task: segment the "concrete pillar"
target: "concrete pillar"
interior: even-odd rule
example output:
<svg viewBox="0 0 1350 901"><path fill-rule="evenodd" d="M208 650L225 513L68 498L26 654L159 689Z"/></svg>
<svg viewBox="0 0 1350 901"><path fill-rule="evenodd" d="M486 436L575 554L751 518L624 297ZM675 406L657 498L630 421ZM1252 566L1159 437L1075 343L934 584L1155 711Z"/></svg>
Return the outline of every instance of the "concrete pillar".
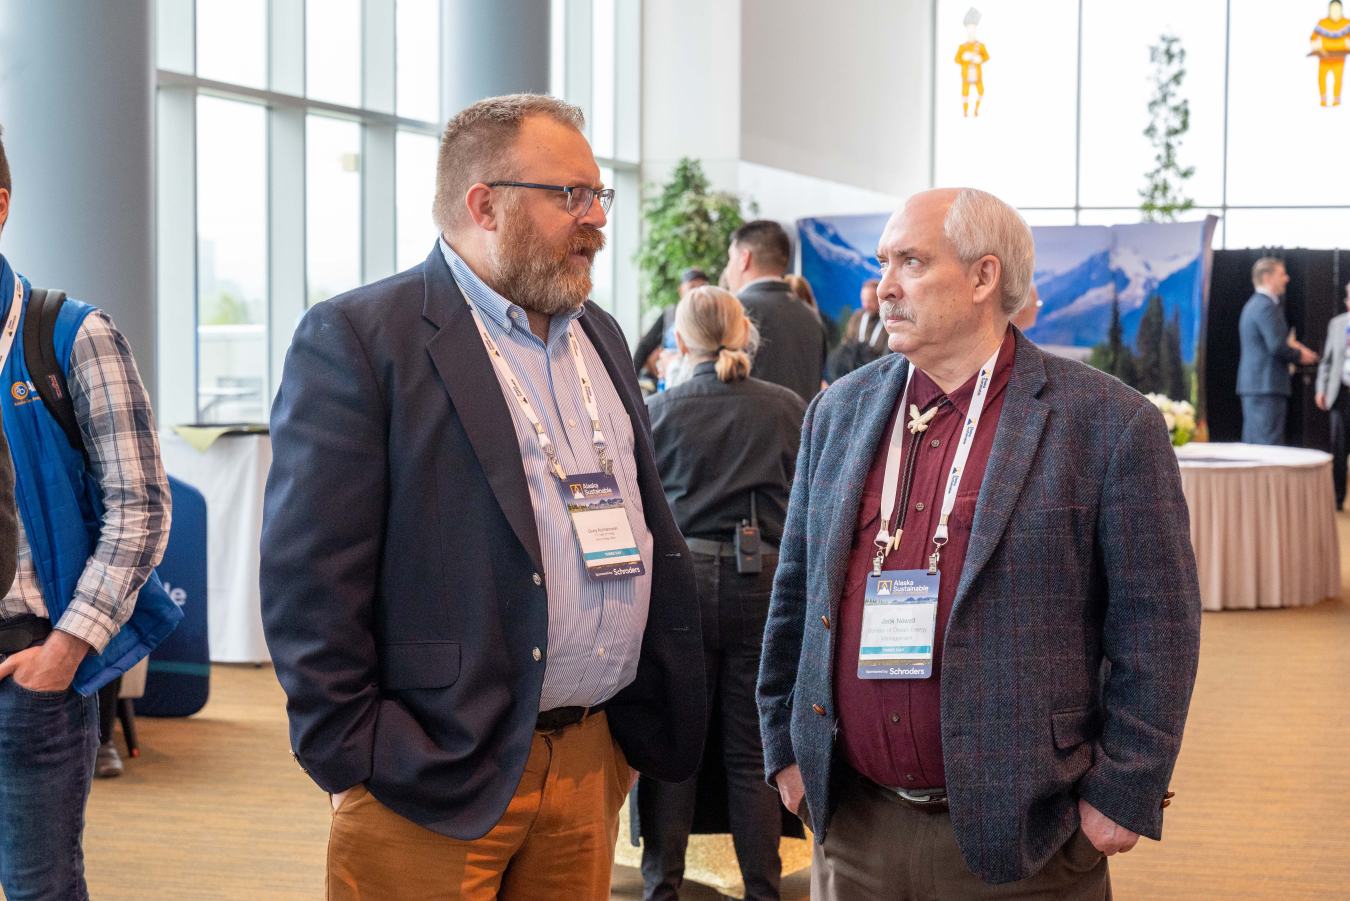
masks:
<svg viewBox="0 0 1350 901"><path fill-rule="evenodd" d="M443 0L442 13L443 52L442 57L442 119L447 120L461 109L485 97L521 92L548 93L550 85L550 0Z"/></svg>
<svg viewBox="0 0 1350 901"><path fill-rule="evenodd" d="M156 398L155 325L153 100L154 102L153 0L90 3L83 0L0 0L0 125L15 184L10 213L0 241L0 252L35 285L63 289L71 296L105 309L128 339L151 397Z"/></svg>

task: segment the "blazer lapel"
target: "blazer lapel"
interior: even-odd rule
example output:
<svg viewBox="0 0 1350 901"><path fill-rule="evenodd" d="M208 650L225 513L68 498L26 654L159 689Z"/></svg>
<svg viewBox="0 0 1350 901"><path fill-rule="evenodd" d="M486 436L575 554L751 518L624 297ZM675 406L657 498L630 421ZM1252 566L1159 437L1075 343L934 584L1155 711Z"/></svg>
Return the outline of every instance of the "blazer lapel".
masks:
<svg viewBox="0 0 1350 901"><path fill-rule="evenodd" d="M543 570L539 538L515 428L504 396L469 309L437 245L424 266L424 317L439 329L427 345L427 351L452 402L492 490L511 527L530 556L538 572Z"/></svg>
<svg viewBox="0 0 1350 901"><path fill-rule="evenodd" d="M1015 359L987 468L978 497L971 535L952 611L953 616L1001 540L1036 456L1050 408L1038 396L1047 383L1042 352L1018 332L1016 336Z"/></svg>
<svg viewBox="0 0 1350 901"><path fill-rule="evenodd" d="M823 538L824 550L822 557L827 567L827 586L832 618L836 618L848 565L849 551L866 481L880 444L889 438L883 433L902 391L911 366L901 355L896 355L897 364L875 370L853 418L844 420L830 428L832 432L841 436L848 451L838 457L822 457L819 466L827 466L839 458L837 477L818 471L814 479L833 486L837 502L829 504L830 517L822 536L810 535L811 539Z"/></svg>

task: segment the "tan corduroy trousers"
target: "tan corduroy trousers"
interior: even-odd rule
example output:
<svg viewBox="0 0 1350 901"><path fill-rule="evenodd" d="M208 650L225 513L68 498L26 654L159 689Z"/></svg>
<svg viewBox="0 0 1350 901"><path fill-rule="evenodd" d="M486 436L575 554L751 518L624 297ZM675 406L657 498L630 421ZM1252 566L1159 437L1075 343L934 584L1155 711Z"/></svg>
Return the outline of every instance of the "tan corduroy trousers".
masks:
<svg viewBox="0 0 1350 901"><path fill-rule="evenodd" d="M557 733L536 733L521 782L499 823L483 838L465 842L438 834L398 815L376 800L362 785L353 789L333 815L327 858L327 898L331 901L469 901L547 899L607 901L621 805L628 790L629 772L625 758L611 735L603 712Z"/></svg>

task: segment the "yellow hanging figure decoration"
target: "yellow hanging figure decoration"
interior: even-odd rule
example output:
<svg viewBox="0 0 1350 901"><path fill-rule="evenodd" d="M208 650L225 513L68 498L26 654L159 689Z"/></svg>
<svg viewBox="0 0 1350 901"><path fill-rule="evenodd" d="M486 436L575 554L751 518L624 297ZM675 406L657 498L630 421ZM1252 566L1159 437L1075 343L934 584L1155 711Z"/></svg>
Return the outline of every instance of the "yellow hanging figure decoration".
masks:
<svg viewBox="0 0 1350 901"><path fill-rule="evenodd" d="M1340 0L1333 0L1329 5L1328 16L1319 22L1311 36L1312 51L1308 54L1319 59L1318 85L1321 96L1321 106L1327 107L1327 87L1328 75L1332 83L1333 107L1341 104L1342 86L1345 58L1350 49L1350 19L1345 18Z"/></svg>
<svg viewBox="0 0 1350 901"><path fill-rule="evenodd" d="M963 115L970 116L969 96L972 85L976 90L974 115L978 116L980 103L983 97L984 89L982 78L982 65L990 59L985 46L976 39L976 30L982 15L972 6L967 13L963 21L967 31L968 41L960 46L954 61L962 66L962 77Z"/></svg>

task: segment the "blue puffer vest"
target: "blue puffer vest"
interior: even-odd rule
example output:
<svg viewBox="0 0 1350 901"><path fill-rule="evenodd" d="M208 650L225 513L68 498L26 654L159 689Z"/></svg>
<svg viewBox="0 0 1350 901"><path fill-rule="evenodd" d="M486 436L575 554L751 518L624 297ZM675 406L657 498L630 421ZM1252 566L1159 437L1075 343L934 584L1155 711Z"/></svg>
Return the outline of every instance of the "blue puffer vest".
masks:
<svg viewBox="0 0 1350 901"><path fill-rule="evenodd" d="M86 468L83 454L74 448L33 387L24 358L22 317L14 343L0 374L0 412L15 468L16 501L50 618L56 624L75 593L75 589L98 540L104 510L101 486ZM171 600L156 573L152 573L136 599L133 614L99 655L86 657L78 669L72 686L82 695L88 695L132 667L173 631L183 614ZM61 308L54 335L54 347L68 378L69 359L77 330L94 307L68 299ZM0 255L0 302L5 316L14 293L14 278L21 278L25 306L32 288Z"/></svg>

